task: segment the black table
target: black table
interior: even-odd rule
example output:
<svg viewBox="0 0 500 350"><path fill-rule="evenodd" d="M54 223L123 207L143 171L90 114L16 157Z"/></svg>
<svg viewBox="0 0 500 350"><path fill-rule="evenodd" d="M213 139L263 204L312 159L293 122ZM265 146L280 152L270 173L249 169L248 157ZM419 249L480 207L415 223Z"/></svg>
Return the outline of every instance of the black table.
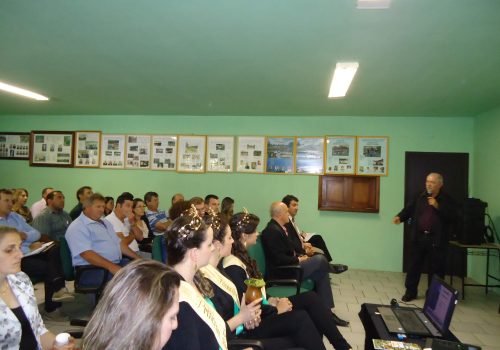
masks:
<svg viewBox="0 0 500 350"><path fill-rule="evenodd" d="M386 306L388 305L372 304L365 303L361 305L361 310L358 314L365 330L365 350L373 350L373 339L377 339L401 341L397 336L389 333L381 317L378 313L377 308L381 306ZM423 347L426 339L425 337L413 337L409 336L403 342L418 344ZM443 336L443 339L459 342L459 341L449 330L448 333Z"/></svg>

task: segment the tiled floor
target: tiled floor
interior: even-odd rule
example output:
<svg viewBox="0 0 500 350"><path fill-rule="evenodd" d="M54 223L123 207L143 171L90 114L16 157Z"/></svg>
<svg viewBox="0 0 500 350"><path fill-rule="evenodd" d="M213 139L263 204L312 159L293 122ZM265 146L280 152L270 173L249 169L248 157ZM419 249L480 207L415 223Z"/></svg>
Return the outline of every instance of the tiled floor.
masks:
<svg viewBox="0 0 500 350"><path fill-rule="evenodd" d="M350 326L338 328L354 349L364 349L364 330L358 316L361 303L367 303L388 304L392 298L400 299L404 292L404 273L361 270L349 270L341 275L332 275L332 285L336 306L335 311L340 317L350 321ZM479 345L485 350L500 350L500 313L499 315L500 294L494 293L484 294L484 289L476 287L466 287L467 300L459 300L451 325L452 332L463 342ZM74 301L63 306L64 311L73 316L81 316L89 311L89 301L83 296L78 296ZM71 328L68 323L46 322L47 327L55 333L61 332ZM420 286L419 297L414 303L419 306L423 306L423 296L425 292L428 277L424 276L421 281ZM37 300L43 300L43 286L37 285ZM334 349L331 345L325 342L327 349ZM456 287L459 283L458 278L455 282Z"/></svg>

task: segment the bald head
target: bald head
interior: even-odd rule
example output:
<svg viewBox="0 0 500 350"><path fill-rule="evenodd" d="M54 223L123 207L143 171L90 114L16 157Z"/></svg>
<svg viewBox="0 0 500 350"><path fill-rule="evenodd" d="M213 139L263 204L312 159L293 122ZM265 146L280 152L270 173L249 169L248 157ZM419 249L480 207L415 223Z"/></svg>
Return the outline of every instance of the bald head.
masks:
<svg viewBox="0 0 500 350"><path fill-rule="evenodd" d="M277 201L279 202L273 202L271 205L270 209L270 213L271 217L281 225L284 225L289 222L288 209L286 205L282 202Z"/></svg>
<svg viewBox="0 0 500 350"><path fill-rule="evenodd" d="M443 178L441 174L437 173L430 173L426 178L426 189L427 193L434 197L439 194L440 190L443 185Z"/></svg>

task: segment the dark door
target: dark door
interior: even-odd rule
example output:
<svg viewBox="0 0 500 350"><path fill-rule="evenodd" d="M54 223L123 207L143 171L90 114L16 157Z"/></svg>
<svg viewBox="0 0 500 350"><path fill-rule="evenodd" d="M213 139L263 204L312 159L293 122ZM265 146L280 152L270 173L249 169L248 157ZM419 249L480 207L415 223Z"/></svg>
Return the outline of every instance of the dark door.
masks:
<svg viewBox="0 0 500 350"><path fill-rule="evenodd" d="M460 205L468 196L468 181L469 153L419 152L406 152L405 159L405 203L406 203L425 190L425 179L428 174L432 172L440 173L443 176L444 182L443 190L447 193ZM447 269L446 273L449 274L450 266L454 266L453 270L456 275L463 276L466 262L459 254L451 261L450 254L448 254ZM410 226L405 222L404 227L403 268L404 273L408 270L410 244L409 246ZM423 270L427 272L427 267Z"/></svg>

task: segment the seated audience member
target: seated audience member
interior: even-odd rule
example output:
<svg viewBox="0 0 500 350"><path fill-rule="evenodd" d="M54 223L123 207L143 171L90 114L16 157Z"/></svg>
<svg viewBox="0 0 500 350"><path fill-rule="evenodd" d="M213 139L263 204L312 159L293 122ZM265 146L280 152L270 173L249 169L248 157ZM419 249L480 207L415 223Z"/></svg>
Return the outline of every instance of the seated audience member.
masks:
<svg viewBox="0 0 500 350"><path fill-rule="evenodd" d="M42 198L36 202L32 204L31 208L31 212L33 219L37 217L41 212L41 211L47 207L46 201L47 195L54 190L54 189L50 187L47 187L42 190Z"/></svg>
<svg viewBox="0 0 500 350"><path fill-rule="evenodd" d="M226 217L228 221L230 220L234 213L234 199L233 199L230 197L224 197L221 203L221 213Z"/></svg>
<svg viewBox="0 0 500 350"><path fill-rule="evenodd" d="M297 255L291 240L285 226L289 222L288 210L285 204L281 202L273 202L270 209L271 219L262 233L262 243L270 277L289 277L281 275L277 267L285 265L299 264L303 271L303 279L312 279L315 283L315 290L327 308L334 308L334 302L329 276L330 268L326 258L322 255L315 255L310 257L306 255ZM346 326L348 322L338 318L337 325Z"/></svg>
<svg viewBox="0 0 500 350"><path fill-rule="evenodd" d="M238 295L241 295L246 288L244 281L249 278L263 278L258 268L256 261L249 256L247 249L256 243L258 234L257 229L260 220L256 215L245 213L239 213L234 215L230 223L233 240L232 247L232 254L223 260L223 265L224 270L236 286L238 290ZM320 333L325 336L336 350L346 350L351 348L337 328L337 318L329 308L325 307L316 293L312 291L291 296L288 298L268 298L269 303L277 308L278 313L282 312L283 304L287 302L291 303L293 310L305 310Z"/></svg>
<svg viewBox="0 0 500 350"><path fill-rule="evenodd" d="M48 249L40 253L24 257L21 262L21 270L33 279L42 279L44 283L45 296L44 317L49 318L55 321L67 319L60 313L59 308L62 306L61 301L73 299L73 295L67 291L61 264L59 246L53 245ZM40 247L42 243L38 242L41 235L37 230L27 224L20 215L11 211L12 207L12 191L5 189L0 189L0 225L12 227L20 233L22 242L21 249L25 255Z"/></svg>
<svg viewBox="0 0 500 350"><path fill-rule="evenodd" d="M134 198L132 206L132 211L134 218L131 224L131 232L134 236L136 240L139 244L140 251L148 252L150 253L152 249L151 245L154 235L145 216L145 205L143 200L139 198Z"/></svg>
<svg viewBox="0 0 500 350"><path fill-rule="evenodd" d="M201 217L205 216L206 212L206 208L204 200L200 197L192 197L189 201L190 204L194 206L197 211L198 215Z"/></svg>
<svg viewBox="0 0 500 350"><path fill-rule="evenodd" d="M288 208L289 217L289 221L285 226L290 235L289 237L292 241L295 247L296 252L300 253L299 255L307 254L309 256L319 253L324 255L328 262L332 262L332 258L327 246L321 235L315 234L310 237L307 237L306 233L300 230L295 219L299 208L299 199L292 195L286 195L282 201ZM330 269L332 273L340 273L344 272L348 269L347 265L339 264L330 264Z"/></svg>
<svg viewBox="0 0 500 350"><path fill-rule="evenodd" d="M38 308L33 286L29 278L21 269L21 262L23 255L21 248L21 233L11 227L0 226L0 233L0 345L1 349L19 349L70 350L75 348L74 339L70 338L70 343L65 346L57 346L55 342L55 335L46 329Z"/></svg>
<svg viewBox="0 0 500 350"><path fill-rule="evenodd" d="M76 268L83 265L92 265L104 268L113 275L121 269L129 260L122 259L122 254L132 259L138 258L137 256L128 246L125 241L120 239L116 234L110 222L106 220L101 220L104 210L104 198L100 193L95 193L85 200L83 204L83 212L78 218L71 223L67 230L65 237L67 241L71 252L73 265ZM102 277L102 271L88 271L82 277L80 281L82 285L94 286Z"/></svg>
<svg viewBox="0 0 500 350"><path fill-rule="evenodd" d="M130 249L136 254L133 258L138 258L139 247L134 235L130 233L131 223L129 222L129 218L132 214L133 196L130 192L125 192L118 196L116 201L116 205L112 213L105 217L112 225L115 232L121 240L125 242Z"/></svg>
<svg viewBox="0 0 500 350"><path fill-rule="evenodd" d="M294 309L290 301L284 297L273 306L268 303L267 299L258 299L246 306L243 290L239 291L223 270L218 269L221 259L230 255L233 241L230 228L223 216L208 217L214 232L214 248L208 265L201 268L202 273L211 282L214 295L211 299L220 315L225 319L233 336L238 335L243 338L258 339L263 343L266 349L281 349L289 347L301 347L307 349L325 349L321 336L306 311ZM243 325L247 330L243 333ZM263 302L261 313L261 302Z"/></svg>
<svg viewBox="0 0 500 350"><path fill-rule="evenodd" d="M32 226L40 232L40 233L48 235L51 240L58 241L63 237L72 220L68 213L64 210L65 198L62 192L57 190L50 192L47 196L47 206L34 220Z"/></svg>
<svg viewBox="0 0 500 350"><path fill-rule="evenodd" d="M190 202L186 201L179 201L175 203L174 203L170 209L169 210L169 220L171 220L170 224L182 214L182 213L191 208L191 206Z"/></svg>
<svg viewBox="0 0 500 350"><path fill-rule="evenodd" d="M205 209L207 213L210 208L214 213L219 213L220 211L219 204L219 197L214 194L208 194L205 198L204 203L205 201Z"/></svg>
<svg viewBox="0 0 500 350"><path fill-rule="evenodd" d="M171 199L171 205L175 204L176 202L183 201L185 200L184 195L180 193L177 193L173 195Z"/></svg>
<svg viewBox="0 0 500 350"><path fill-rule="evenodd" d="M144 201L146 204L147 208L145 213L149 222L150 227L153 229L153 235L159 235L164 234L168 226L168 218L165 211L159 209L159 198L157 192L147 192L144 196Z"/></svg>
<svg viewBox="0 0 500 350"><path fill-rule="evenodd" d="M83 186L77 190L76 196L78 201L78 204L71 210L69 214L73 221L74 220L81 214L83 207L83 202L87 200L93 193L92 188L88 186Z"/></svg>
<svg viewBox="0 0 500 350"><path fill-rule="evenodd" d="M180 275L164 264L149 260L139 260L131 263L119 271L106 287L102 297L85 329L82 341L82 350L132 349L159 350L166 344L171 334L177 327L177 315L179 307L179 295Z"/></svg>
<svg viewBox="0 0 500 350"><path fill-rule="evenodd" d="M33 218L29 208L26 205L29 195L27 190L23 188L19 188L14 190L13 195L13 204L12 211L17 213L23 217L28 224L32 224Z"/></svg>
<svg viewBox="0 0 500 350"><path fill-rule="evenodd" d="M199 268L208 264L213 248L212 242L213 238L213 231L205 225L200 217L193 210L187 215L181 216L174 221L166 233L168 265L173 267L182 277L179 290L179 299L178 328L172 334L169 340L163 349L170 350L202 349L207 350L227 350L226 325L224 321L209 302L209 284L199 272Z"/></svg>
<svg viewBox="0 0 500 350"><path fill-rule="evenodd" d="M105 217L112 213L115 206L114 199L113 197L107 196L103 198L105 199L105 204L104 215Z"/></svg>

